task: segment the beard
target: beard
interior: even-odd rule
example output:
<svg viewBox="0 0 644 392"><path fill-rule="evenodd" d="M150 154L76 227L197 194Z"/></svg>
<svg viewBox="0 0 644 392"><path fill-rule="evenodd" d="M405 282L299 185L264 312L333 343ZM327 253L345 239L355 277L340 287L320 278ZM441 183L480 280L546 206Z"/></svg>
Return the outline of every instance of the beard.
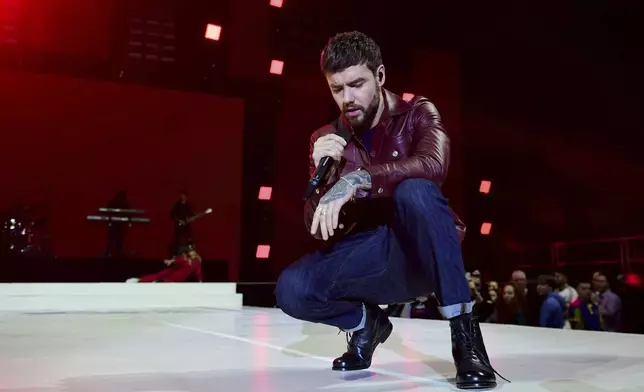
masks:
<svg viewBox="0 0 644 392"><path fill-rule="evenodd" d="M355 131L360 131L365 130L370 127L378 111L380 103L380 96L377 90L369 105L365 108L358 105L350 105L343 108L343 113L345 117L354 130ZM360 114L356 116L348 116L347 113L351 110L355 110L355 109L359 110Z"/></svg>

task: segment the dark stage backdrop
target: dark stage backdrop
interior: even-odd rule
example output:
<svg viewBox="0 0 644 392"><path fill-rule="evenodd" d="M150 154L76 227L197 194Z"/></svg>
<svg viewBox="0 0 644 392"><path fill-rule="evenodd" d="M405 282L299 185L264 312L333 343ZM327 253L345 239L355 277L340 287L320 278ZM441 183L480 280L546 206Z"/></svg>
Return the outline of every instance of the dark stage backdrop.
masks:
<svg viewBox="0 0 644 392"><path fill-rule="evenodd" d="M48 211L53 253L68 257L100 255L105 249L107 227L102 223L86 221L86 217L108 202L120 188L127 190L130 207L146 210L153 223L147 225L137 225L128 231L125 248L140 257L165 257L172 234L169 212L181 189L188 192L196 210L212 207L215 213L193 224L199 250L207 258L225 259L230 263L231 279L236 279L240 243L243 101L216 96L53 76L0 71L0 93L3 175L1 179L0 212L19 204L41 204Z"/></svg>

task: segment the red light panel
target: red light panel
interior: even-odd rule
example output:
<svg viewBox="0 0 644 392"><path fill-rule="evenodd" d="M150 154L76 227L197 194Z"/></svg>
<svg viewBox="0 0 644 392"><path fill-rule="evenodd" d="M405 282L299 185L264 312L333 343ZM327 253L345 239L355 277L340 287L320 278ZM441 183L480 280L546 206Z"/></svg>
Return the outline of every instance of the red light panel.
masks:
<svg viewBox="0 0 644 392"><path fill-rule="evenodd" d="M482 235L488 235L491 233L492 223L490 223L486 222L482 224L481 229L480 231Z"/></svg>
<svg viewBox="0 0 644 392"><path fill-rule="evenodd" d="M270 245L258 245L257 248L256 254L256 258L261 259L265 259L269 258L270 250Z"/></svg>
<svg viewBox="0 0 644 392"><path fill-rule="evenodd" d="M212 24L208 24L206 29L205 38L210 40L219 41L221 34L222 27L218 25Z"/></svg>
<svg viewBox="0 0 644 392"><path fill-rule="evenodd" d="M485 181L481 181L480 187L479 189L480 193L488 194L490 193L491 185L491 181L487 181L483 180Z"/></svg>
<svg viewBox="0 0 644 392"><path fill-rule="evenodd" d="M270 72L271 74L280 75L283 73L284 63L283 61L277 60L273 60L271 61Z"/></svg>
<svg viewBox="0 0 644 392"><path fill-rule="evenodd" d="M402 98L403 100L408 102L412 100L413 99L415 95L410 93L403 93Z"/></svg>
<svg viewBox="0 0 644 392"><path fill-rule="evenodd" d="M265 186L261 186L263 187L260 187L258 197L259 200L269 200L271 199L272 191L272 187Z"/></svg>
<svg viewBox="0 0 644 392"><path fill-rule="evenodd" d="M283 0L270 0L270 5L277 8L281 8L283 4Z"/></svg>

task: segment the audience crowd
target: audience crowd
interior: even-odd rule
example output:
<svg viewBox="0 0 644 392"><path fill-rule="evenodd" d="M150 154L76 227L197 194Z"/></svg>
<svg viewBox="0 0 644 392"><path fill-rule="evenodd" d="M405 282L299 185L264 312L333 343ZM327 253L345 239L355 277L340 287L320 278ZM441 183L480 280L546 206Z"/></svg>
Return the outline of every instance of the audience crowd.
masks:
<svg viewBox="0 0 644 392"><path fill-rule="evenodd" d="M475 313L481 322L566 329L635 333L644 333L644 319L637 310L644 302L644 297L639 277L633 274L621 275L617 277L612 286L604 273L596 272L591 276L578 280L575 286L570 285L568 278L563 271L556 271L551 275L540 275L529 280L524 271L516 270L511 275L510 280L501 284L492 280L484 282L480 272L476 271L466 274L470 287ZM421 297L411 303L390 305L387 311L392 316L411 318L442 319L435 302L431 297Z"/></svg>

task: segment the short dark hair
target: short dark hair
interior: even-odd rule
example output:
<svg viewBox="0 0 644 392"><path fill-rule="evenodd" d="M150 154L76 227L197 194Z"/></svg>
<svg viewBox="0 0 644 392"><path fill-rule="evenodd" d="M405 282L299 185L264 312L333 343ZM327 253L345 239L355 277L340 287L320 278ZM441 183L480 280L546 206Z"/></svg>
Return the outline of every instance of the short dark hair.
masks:
<svg viewBox="0 0 644 392"><path fill-rule="evenodd" d="M379 47L373 39L365 34L357 31L339 33L330 39L321 54L320 63L321 72L326 73L335 73L340 72L352 66L365 65L375 74L377 69L382 63L382 55Z"/></svg>
<svg viewBox="0 0 644 392"><path fill-rule="evenodd" d="M556 284L555 281L554 277L550 275L540 275L537 280L537 284L540 285L546 285L552 288L554 288Z"/></svg>

